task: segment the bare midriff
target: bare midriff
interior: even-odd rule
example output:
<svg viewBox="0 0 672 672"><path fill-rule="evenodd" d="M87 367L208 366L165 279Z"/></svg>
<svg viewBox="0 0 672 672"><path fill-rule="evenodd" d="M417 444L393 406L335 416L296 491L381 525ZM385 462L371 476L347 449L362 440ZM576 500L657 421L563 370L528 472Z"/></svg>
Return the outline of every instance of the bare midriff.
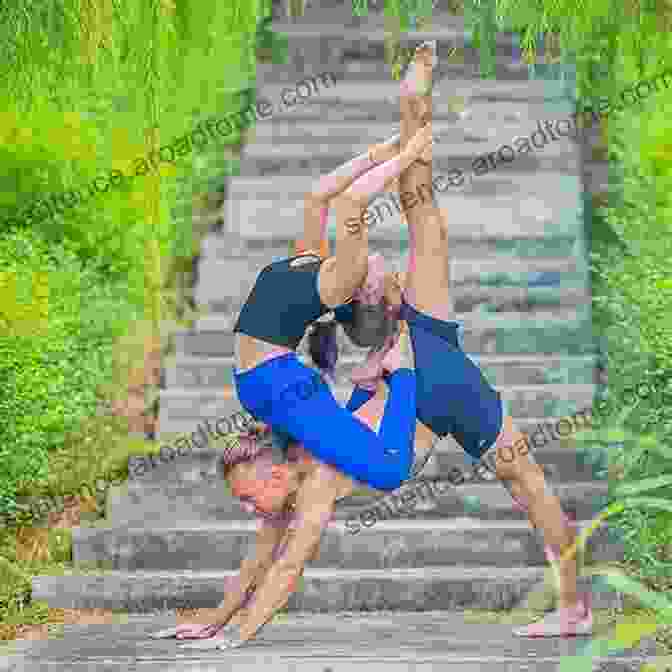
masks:
<svg viewBox="0 0 672 672"><path fill-rule="evenodd" d="M295 350L284 346L272 344L241 333L235 333L235 348L236 370L239 373L250 370L265 362L280 356L295 352Z"/></svg>

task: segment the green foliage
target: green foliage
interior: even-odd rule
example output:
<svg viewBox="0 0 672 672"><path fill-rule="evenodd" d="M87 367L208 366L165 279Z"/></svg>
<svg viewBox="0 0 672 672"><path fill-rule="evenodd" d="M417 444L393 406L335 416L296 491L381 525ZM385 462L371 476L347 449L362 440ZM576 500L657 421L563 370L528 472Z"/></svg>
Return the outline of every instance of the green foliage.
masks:
<svg viewBox="0 0 672 672"><path fill-rule="evenodd" d="M0 315L0 378L3 388L0 406L0 510L11 508L14 495L23 482L41 481L46 478L49 452L63 447L66 433L75 430L83 417L94 415L98 407L97 388L111 380L112 368L111 344L132 313L126 287L103 282L101 272L94 267L84 267L68 243L51 244L33 232L24 231L0 237L0 287L2 311Z"/></svg>
<svg viewBox="0 0 672 672"><path fill-rule="evenodd" d="M29 576L15 564L0 555L0 613L13 610L21 607L29 602L31 594L31 585Z"/></svg>
<svg viewBox="0 0 672 672"><path fill-rule="evenodd" d="M212 190L214 182L237 171L237 151L243 140L245 126L235 116L249 104L255 81L257 43L272 44L260 20L270 14L270 3L139 0L101 0L95 3L16 0L0 5L0 55L4 70L0 126L0 335L0 379L5 393L0 400L0 512L13 509L15 493L46 488L64 493L77 481L126 467L110 466L123 451L93 431L91 438L101 452L101 461L89 459L84 473L76 467L71 438L82 431L82 419L95 417L102 389L124 383L113 379L113 345L137 320L169 320L175 312L168 291L176 258L190 258L201 242L192 236L192 195ZM183 142L202 121L233 118L228 134ZM83 192L50 215L44 202L73 191ZM106 193L88 192L94 180Z"/></svg>

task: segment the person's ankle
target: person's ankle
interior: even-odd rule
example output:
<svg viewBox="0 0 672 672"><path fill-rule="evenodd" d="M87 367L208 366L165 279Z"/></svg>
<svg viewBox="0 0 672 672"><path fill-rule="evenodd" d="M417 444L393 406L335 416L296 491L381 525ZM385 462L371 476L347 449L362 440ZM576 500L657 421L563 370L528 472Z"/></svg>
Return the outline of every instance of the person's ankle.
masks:
<svg viewBox="0 0 672 672"><path fill-rule="evenodd" d="M582 599L578 596L571 598L560 599L558 602L558 608L563 611L578 615L584 615L587 610L586 606Z"/></svg>

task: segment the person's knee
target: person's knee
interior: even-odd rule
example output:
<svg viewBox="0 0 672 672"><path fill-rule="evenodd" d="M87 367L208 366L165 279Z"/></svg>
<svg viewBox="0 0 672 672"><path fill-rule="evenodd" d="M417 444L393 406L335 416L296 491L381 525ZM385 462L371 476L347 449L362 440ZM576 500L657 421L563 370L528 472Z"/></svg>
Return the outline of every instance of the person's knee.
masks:
<svg viewBox="0 0 672 672"><path fill-rule="evenodd" d="M526 497L534 497L546 491L546 481L544 472L538 465L529 458L527 454L523 455L518 454L507 446L500 446L497 451L496 458L496 474L499 479L508 481Z"/></svg>
<svg viewBox="0 0 672 672"><path fill-rule="evenodd" d="M515 444L509 441L498 441L495 451L495 468L496 474L499 479L520 482L532 483L541 478L543 481L544 476L543 472L537 464L531 459L528 452L522 453Z"/></svg>

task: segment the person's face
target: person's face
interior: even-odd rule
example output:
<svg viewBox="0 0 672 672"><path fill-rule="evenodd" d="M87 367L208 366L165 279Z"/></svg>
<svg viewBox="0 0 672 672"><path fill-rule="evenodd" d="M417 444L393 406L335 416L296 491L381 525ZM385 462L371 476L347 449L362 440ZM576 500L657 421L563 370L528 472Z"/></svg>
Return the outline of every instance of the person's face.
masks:
<svg viewBox="0 0 672 672"><path fill-rule="evenodd" d="M251 462L237 465L232 471L228 479L232 494L239 499L244 509L250 513L255 513L263 517L270 517L283 511L286 507L289 496L295 492L298 486L294 467L290 464L273 464L270 457L262 456Z"/></svg>

